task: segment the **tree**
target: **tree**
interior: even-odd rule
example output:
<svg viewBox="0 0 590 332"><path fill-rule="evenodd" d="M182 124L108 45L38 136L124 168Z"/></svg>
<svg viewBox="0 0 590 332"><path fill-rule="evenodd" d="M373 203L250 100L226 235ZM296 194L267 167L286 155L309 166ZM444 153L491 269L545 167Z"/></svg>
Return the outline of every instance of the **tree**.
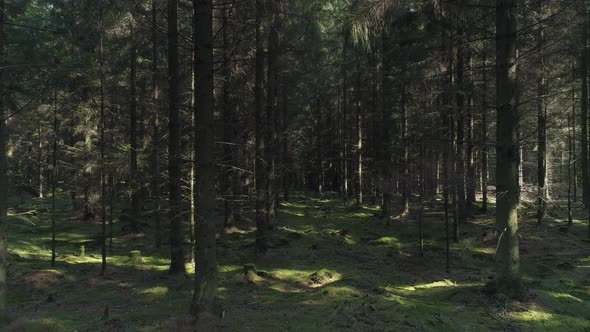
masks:
<svg viewBox="0 0 590 332"><path fill-rule="evenodd" d="M195 185L199 189L196 196L195 217L194 221L196 246L195 251L195 289L192 303L193 313L198 317L200 313L207 311L212 312L217 290L216 232L214 219L215 203L215 186L214 141L213 120L214 108L213 85L214 81L213 72L213 40L212 5L211 0L193 0L194 12L194 71L196 94L196 100L194 112L196 122L195 133L196 143L195 147L196 167Z"/></svg>
<svg viewBox="0 0 590 332"><path fill-rule="evenodd" d="M264 55L262 35L263 0L256 0L255 6L256 8L256 37L255 72L255 85L254 89L255 97L255 159L254 163L255 173L256 199L255 204L256 236L256 253L265 254L267 250L266 227L267 229L265 206L266 191L267 187L266 182L266 160L264 159L265 143L265 131L267 125L264 112L263 98L264 60Z"/></svg>
<svg viewBox="0 0 590 332"><path fill-rule="evenodd" d="M497 203L496 226L498 241L496 256L496 277L494 284L496 289L510 296L519 296L522 291L519 269L518 207L520 194L519 179L519 157L517 132L518 108L516 102L516 80L517 50L516 33L517 29L516 8L517 0L496 0L496 99L497 117L496 158L497 184L496 199Z"/></svg>
<svg viewBox="0 0 590 332"><path fill-rule="evenodd" d="M184 237L182 218L181 171L182 160L181 151L181 129L179 103L180 84L179 73L178 36L178 0L168 0L168 71L169 93L168 91L169 105L168 132L169 132L168 163L169 180L170 230L171 261L169 271L172 274L182 274L186 273L184 251L183 247Z"/></svg>
<svg viewBox="0 0 590 332"><path fill-rule="evenodd" d="M4 102L5 88L5 82L2 78L3 71L0 71L0 325L3 325L7 317L6 295L7 287L7 237L6 230L8 187L8 173L7 148L8 134L6 126L6 115ZM5 40L6 36L4 31L6 14L5 9L5 0L0 0L0 67L6 63L5 54Z"/></svg>

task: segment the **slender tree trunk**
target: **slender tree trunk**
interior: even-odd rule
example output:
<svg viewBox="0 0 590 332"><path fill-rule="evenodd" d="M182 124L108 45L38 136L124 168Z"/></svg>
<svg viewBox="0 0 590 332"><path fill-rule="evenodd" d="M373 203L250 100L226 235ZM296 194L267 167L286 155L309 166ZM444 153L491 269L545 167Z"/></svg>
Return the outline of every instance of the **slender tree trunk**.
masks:
<svg viewBox="0 0 590 332"><path fill-rule="evenodd" d="M356 92L356 116L357 146L356 144L357 152L356 156L357 158L357 167L356 200L356 204L361 207L363 203L363 113L362 96L361 87L362 89L360 58L357 54L357 72L355 92Z"/></svg>
<svg viewBox="0 0 590 332"><path fill-rule="evenodd" d="M481 99L482 103L481 108L481 140L480 144L481 148L481 176L482 198L482 204L481 209L482 213L487 213L488 203L488 155L489 151L488 146L488 122L487 118L488 112L488 104L487 99L488 81L487 56L484 50L482 53L483 57L483 68L482 82L483 80L482 89L482 95Z"/></svg>
<svg viewBox="0 0 590 332"><path fill-rule="evenodd" d="M423 222L423 203L425 191L425 185L424 176L425 172L424 157L425 156L424 149L424 143L420 141L419 163L420 166L419 169L420 174L419 191L418 220L419 226L419 246L420 254L423 258L424 254L424 245Z"/></svg>
<svg viewBox="0 0 590 332"><path fill-rule="evenodd" d="M579 157L581 165L583 196L583 202L586 208L590 208L590 182L589 161L588 138L588 70L589 62L588 35L589 21L586 13L584 13L584 19L585 21L583 34L584 38L583 42L584 46L581 58L581 95L581 108L580 115L581 119L580 124L581 128L581 132Z"/></svg>
<svg viewBox="0 0 590 332"><path fill-rule="evenodd" d="M474 160L475 156L474 145L474 123L473 119L474 107L473 88L474 84L472 79L468 79L469 83L466 87L467 99L466 124L466 193L466 212L468 216L471 214L476 197L476 172ZM467 62L469 65L469 76L473 76L473 59L470 51L467 51Z"/></svg>
<svg viewBox="0 0 590 332"><path fill-rule="evenodd" d="M58 131L57 108L57 90L56 87L54 91L53 110L53 140L52 163L52 177L51 182L52 186L51 190L52 194L51 207L51 250L52 254L51 259L51 266L54 267L56 259L56 198L57 166L57 149Z"/></svg>
<svg viewBox="0 0 590 332"><path fill-rule="evenodd" d="M44 198L44 193L43 195L44 190L43 161L43 148L44 150L42 139L42 126L40 121L39 120L38 129L38 140L37 144L38 146L37 163L38 191L39 189L38 197L40 198Z"/></svg>
<svg viewBox="0 0 590 332"><path fill-rule="evenodd" d="M456 180L457 207L458 217L458 223L463 223L466 219L466 204L465 181L465 108L465 102L466 88L464 76L465 72L465 48L462 40L464 37L463 28L461 27L458 34L459 42L457 50L456 85L458 89L456 96L457 109L456 124Z"/></svg>
<svg viewBox="0 0 590 332"><path fill-rule="evenodd" d="M104 95L104 86L105 82L104 71L104 48L103 44L104 34L104 2L101 0L99 17L100 23L100 28L99 55L100 95L100 121L99 125L100 135L100 190L101 212L101 254L102 258L101 271L101 275L106 274L107 260L107 256L106 239L107 235L106 226L106 203L105 162L105 150L106 146L105 137L105 118Z"/></svg>
<svg viewBox="0 0 590 332"><path fill-rule="evenodd" d="M520 192L518 180L519 159L517 130L518 110L516 106L516 80L517 47L516 32L517 28L516 7L517 0L496 0L496 71L497 127L496 150L497 161L496 170L497 189L496 194L497 207L496 211L496 229L498 236L498 242L496 255L496 273L495 288L512 297L520 295L522 285L520 280L519 269L518 207Z"/></svg>
<svg viewBox="0 0 590 332"><path fill-rule="evenodd" d="M571 130L572 128L573 120L575 117L574 109L574 105L572 103L572 111L571 120L568 114L568 163L567 167L568 175L568 186L567 197L568 219L568 226L571 226L573 224L572 201L572 182L573 178L572 173L573 153L574 137Z"/></svg>
<svg viewBox="0 0 590 332"><path fill-rule="evenodd" d="M266 223L269 228L273 228L276 220L276 158L276 123L277 99L277 87L278 83L277 76L277 66L279 42L279 37L276 25L275 9L273 7L274 1L268 1L266 10L270 13L270 30L268 35L267 82L266 86L267 90L266 111L266 123L264 132L266 145L265 146L264 156L266 163L266 189L265 193L266 211Z"/></svg>
<svg viewBox="0 0 590 332"><path fill-rule="evenodd" d="M129 117L129 137L130 141L129 162L129 178L130 200L129 204L130 216L130 228L132 233L138 233L140 230L139 223L140 203L139 198L137 153L138 149L137 134L137 110L136 87L137 57L137 50L132 39L132 43L130 51L130 86ZM133 26L131 29L131 36L133 36Z"/></svg>
<svg viewBox="0 0 590 332"><path fill-rule="evenodd" d="M546 96L547 92L547 81L545 71L545 59L542 53L540 57L539 72L537 82L537 143L538 147L537 154L537 183L538 187L537 210L537 224L540 225L545 215L545 211L547 196L546 178L547 168L547 150L546 137L547 115ZM545 33L543 25L543 2L539 2L540 11L539 15L541 20L537 39L537 46L540 52L544 52L545 42Z"/></svg>
<svg viewBox="0 0 590 332"><path fill-rule="evenodd" d="M212 312L217 292L217 279L216 232L214 219L216 190L215 189L214 129L214 98L213 91L214 87L213 66L213 40L212 5L211 0L193 0L194 12L194 72L196 87L196 101L194 111L196 123L195 131L196 187L199 188L196 195L195 232L196 245L195 250L195 288L192 303L192 311L197 319L202 312Z"/></svg>
<svg viewBox="0 0 590 332"><path fill-rule="evenodd" d="M263 0L256 0L256 41L255 88L255 178L256 192L255 213L256 225L257 229L256 236L256 252L262 254L266 253L267 249L266 228L267 228L265 207L266 175L265 173L266 169L264 157L265 145L265 139L264 134L266 126L263 102L264 54L262 35L263 5Z"/></svg>
<svg viewBox="0 0 590 332"><path fill-rule="evenodd" d="M7 152L8 132L6 127L5 108L4 100L5 82L2 78L4 72L0 70L0 324L5 323L7 318L7 305L6 301L7 283L7 233L6 220L7 216L8 182L8 167ZM0 65L6 64L5 57L5 52L4 48L6 36L4 32L5 20L5 0L0 0Z"/></svg>
<svg viewBox="0 0 590 332"><path fill-rule="evenodd" d="M390 76L391 74L389 56L390 51L388 46L389 42L386 38L386 34L382 33L382 44L383 60L381 97L382 101L381 110L381 132L382 136L380 139L382 147L380 155L382 180L382 215L389 225L392 208L393 184L391 156L392 152L391 145L392 140L390 127L392 127L391 119L391 108L389 95L392 89Z"/></svg>
<svg viewBox="0 0 590 332"><path fill-rule="evenodd" d="M230 59L228 51L230 47L228 39L228 22L227 7L221 8L222 22L223 26L221 31L222 37L222 61L221 74L223 81L221 91L221 104L223 120L223 170L222 181L224 209L224 227L229 228L235 223L234 206L235 203L233 189L233 179L236 175L233 150L235 150L233 132L233 126L236 126L237 122L234 116L234 107L230 98Z"/></svg>
<svg viewBox="0 0 590 332"><path fill-rule="evenodd" d="M152 23L151 27L152 39L152 78L153 116L153 125L152 156L153 160L152 171L152 193L155 203L154 220L155 218L155 244L158 249L161 245L161 199L160 176L160 108L159 104L160 90L158 75L158 43L157 20L158 0L152 0Z"/></svg>
<svg viewBox="0 0 590 332"><path fill-rule="evenodd" d="M184 234L182 220L181 172L181 164L182 160L181 151L181 130L179 106L180 82L178 46L178 26L177 22L178 0L168 0L168 50L169 114L168 124L169 134L169 163L168 167L169 175L170 232L171 260L169 271L172 274L186 274L184 248L183 250Z"/></svg>
<svg viewBox="0 0 590 332"><path fill-rule="evenodd" d="M406 86L401 86L401 101L400 110L401 114L400 121L400 132L402 148L401 155L401 166L402 176L400 180L401 182L401 193L402 215L406 216L409 212L409 202L411 193L410 190L409 153L409 143L407 137L408 132L407 127L408 123L407 114L407 97ZM401 83L405 85L405 82Z"/></svg>
<svg viewBox="0 0 590 332"><path fill-rule="evenodd" d="M344 191L344 199L348 201L349 195L349 185L348 144L348 129L346 125L347 123L347 108L348 104L347 91L347 69L345 64L341 64L342 86L342 102L341 106L342 110L342 130L343 138L342 136L343 144L343 169L344 177L343 181ZM347 60L348 40L348 34L345 33L345 37L343 43L343 49L342 53L343 59Z"/></svg>
<svg viewBox="0 0 590 332"><path fill-rule="evenodd" d="M577 102L576 99L576 88L575 81L576 71L575 64L576 60L573 56L572 63L572 91L571 95L572 99L572 141L573 139L572 148L573 158L572 163L573 173L572 177L573 185L573 203L577 203L577 183L578 179L577 170L577 147L576 124L576 111L575 106Z"/></svg>
<svg viewBox="0 0 590 332"><path fill-rule="evenodd" d="M290 179L291 169L289 157L289 153L288 149L289 145L288 137L289 123L288 112L289 106L288 101L289 103L286 84L284 84L282 91L282 114L281 112L282 121L281 122L282 126L281 130L282 134L281 138L282 148L282 165L281 169L282 173L283 198L285 202L288 202L290 197L289 193L290 187Z"/></svg>

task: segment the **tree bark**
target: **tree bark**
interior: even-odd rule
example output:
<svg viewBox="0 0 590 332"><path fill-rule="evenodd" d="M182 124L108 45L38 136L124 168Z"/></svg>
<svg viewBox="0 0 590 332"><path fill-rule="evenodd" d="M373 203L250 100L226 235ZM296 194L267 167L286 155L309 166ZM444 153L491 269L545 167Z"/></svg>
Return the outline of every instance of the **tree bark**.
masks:
<svg viewBox="0 0 590 332"><path fill-rule="evenodd" d="M581 135L580 142L581 144L579 154L580 152L580 160L582 176L583 202L586 208L590 208L590 184L589 161L588 138L588 74L589 58L588 37L588 31L590 23L587 14L584 12L584 20L583 43L584 47L581 57L581 94L581 100L580 123L581 128L580 135Z"/></svg>
<svg viewBox="0 0 590 332"><path fill-rule="evenodd" d="M178 25L177 20L178 0L168 0L168 67L169 97L169 117L168 121L169 137L169 163L168 167L169 175L170 232L171 260L169 271L170 274L182 274L186 273L185 262L185 258L183 246L184 234L182 222L181 170L182 157L181 154L181 130L179 104L180 90L180 81L178 47Z"/></svg>
<svg viewBox="0 0 590 332"><path fill-rule="evenodd" d="M265 144L264 132L266 127L263 103L264 58L264 53L262 35L263 0L256 0L256 52L255 56L256 60L255 67L255 157L254 165L255 171L256 200L255 204L256 236L256 252L260 254L266 253L267 249L266 229L267 227L265 206L266 188L266 174L265 176L266 167L264 158Z"/></svg>
<svg viewBox="0 0 590 332"><path fill-rule="evenodd" d="M541 53L540 58L539 71L537 81L537 143L538 147L537 152L537 183L538 187L537 208L537 224L541 224L544 217L547 197L546 177L547 169L547 150L546 137L547 115L546 94L548 93L547 88L547 81L545 73L545 59L543 54L545 45L545 33L543 25L543 2L539 2L539 21L540 26L537 38L537 47Z"/></svg>
<svg viewBox="0 0 590 332"><path fill-rule="evenodd" d="M134 44L133 37L133 25L131 31L130 68L129 84L130 88L129 111L129 138L130 142L129 161L129 182L130 197L129 205L130 219L130 228L132 233L138 233L140 229L138 220L140 211L139 191L138 187L139 183L138 174L137 153L138 149L137 134L137 110L136 87L137 57L137 50Z"/></svg>
<svg viewBox="0 0 590 332"><path fill-rule="evenodd" d="M7 229L6 225L7 211L8 187L8 169L7 150L8 134L6 125L4 97L5 86L5 82L2 78L3 71L0 71L0 324L5 323L7 318L7 306L6 302L7 280ZM5 51L4 49L6 36L4 31L5 15L5 0L0 0L0 65L5 65Z"/></svg>
<svg viewBox="0 0 590 332"><path fill-rule="evenodd" d="M520 296L522 287L519 272L518 208L520 192L519 181L519 166L518 139L517 134L518 110L516 102L516 72L517 48L516 31L517 27L516 8L517 0L496 0L496 86L497 128L496 148L497 162L496 168L497 174L496 178L497 184L496 199L497 203L496 226L498 241L496 256L496 274L495 285L496 289L509 296Z"/></svg>
<svg viewBox="0 0 590 332"><path fill-rule="evenodd" d="M100 191L101 213L101 275L106 274L107 262L106 239L107 236L106 225L106 197L105 150L106 146L105 137L105 122L104 87L105 83L104 66L104 47L103 43L104 35L104 2L101 0L99 17L100 23L100 28L99 55L100 95L100 118L99 122L100 138Z"/></svg>
<svg viewBox="0 0 590 332"><path fill-rule="evenodd" d="M200 189L196 192L195 211L195 238L196 242L195 253L195 288L192 303L192 311L197 319L202 312L212 312L217 292L217 279L216 232L214 219L216 191L215 186L214 131L214 98L213 91L214 87L213 66L213 40L212 5L211 0L193 0L194 12L194 68L196 99L194 114L196 122L195 133L196 144L195 149L196 164L195 185Z"/></svg>
<svg viewBox="0 0 590 332"><path fill-rule="evenodd" d="M153 107L153 121L152 125L153 129L152 148L152 193L155 203L154 215L155 223L155 244L158 249L161 245L161 217L160 213L161 207L160 168L160 108L159 104L160 92L158 73L158 43L157 20L158 0L152 0L152 20L151 24L152 42L152 64L151 71Z"/></svg>

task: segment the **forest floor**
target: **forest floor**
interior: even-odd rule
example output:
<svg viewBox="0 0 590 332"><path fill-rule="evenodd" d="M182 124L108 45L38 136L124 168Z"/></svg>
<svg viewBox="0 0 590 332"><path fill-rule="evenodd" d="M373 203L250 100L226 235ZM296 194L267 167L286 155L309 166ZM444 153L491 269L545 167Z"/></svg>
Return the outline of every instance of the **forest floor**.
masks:
<svg viewBox="0 0 590 332"><path fill-rule="evenodd" d="M481 290L492 273L495 240L493 234L494 212L493 205L487 215L478 215L460 226L460 242L451 244L451 273L445 273L445 227L440 207L426 212L424 223L424 256L420 255L418 244L418 224L411 218L392 221L390 227L374 216L375 209L350 207L337 200L320 200L299 196L282 205L278 225L272 235L270 252L264 257L254 257L254 229L252 223L240 224L220 236L219 243L219 294L224 317L211 320L218 331L560 331L590 331L590 246L586 221L580 218L568 231L564 220L549 220L540 228L536 227L532 212L523 208L521 222L521 267L528 290L527 299L519 303L500 296L488 296ZM107 276L100 277L99 221L83 222L77 218L65 202L59 202L56 267L50 268L50 217L47 200L20 198L11 212L16 215L9 228L9 304L14 318L8 331L189 331L188 309L192 294L192 276L172 277L167 274L168 250L166 244L160 249L154 248L153 239L142 234L115 237L109 258ZM141 261L135 262L129 256L132 249L141 251ZM85 257L80 256L80 245L85 245ZM116 235L121 230L120 225L115 224Z"/></svg>

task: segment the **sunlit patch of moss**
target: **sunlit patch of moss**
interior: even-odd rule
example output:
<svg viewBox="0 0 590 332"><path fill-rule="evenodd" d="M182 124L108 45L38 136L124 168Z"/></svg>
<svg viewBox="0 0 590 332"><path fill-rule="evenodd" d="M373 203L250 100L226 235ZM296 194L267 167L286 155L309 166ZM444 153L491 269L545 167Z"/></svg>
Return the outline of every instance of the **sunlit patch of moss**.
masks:
<svg viewBox="0 0 590 332"><path fill-rule="evenodd" d="M428 289L440 287L453 287L457 285L457 284L452 281L445 279L446 280L438 281L426 284L422 284L414 286L417 289Z"/></svg>
<svg viewBox="0 0 590 332"><path fill-rule="evenodd" d="M8 327L8 331L18 331L39 332L43 332L64 331L65 327L63 323L58 320L54 318L35 318L31 319L27 318L25 319L21 319L14 322Z"/></svg>
<svg viewBox="0 0 590 332"><path fill-rule="evenodd" d="M167 295L168 291L168 287L164 286L157 286L153 287L142 290L138 293L146 295L159 297Z"/></svg>
<svg viewBox="0 0 590 332"><path fill-rule="evenodd" d="M322 290L322 294L329 296L333 298L343 299L350 298L356 298L360 297L364 294L357 289L351 286L340 286L326 285Z"/></svg>
<svg viewBox="0 0 590 332"><path fill-rule="evenodd" d="M394 246L399 247L400 243L398 239L394 237L382 237L377 239L368 241L367 243L371 245L388 246Z"/></svg>
<svg viewBox="0 0 590 332"><path fill-rule="evenodd" d="M352 214L353 217L362 218L367 218L372 216L372 214L367 212L357 212Z"/></svg>

